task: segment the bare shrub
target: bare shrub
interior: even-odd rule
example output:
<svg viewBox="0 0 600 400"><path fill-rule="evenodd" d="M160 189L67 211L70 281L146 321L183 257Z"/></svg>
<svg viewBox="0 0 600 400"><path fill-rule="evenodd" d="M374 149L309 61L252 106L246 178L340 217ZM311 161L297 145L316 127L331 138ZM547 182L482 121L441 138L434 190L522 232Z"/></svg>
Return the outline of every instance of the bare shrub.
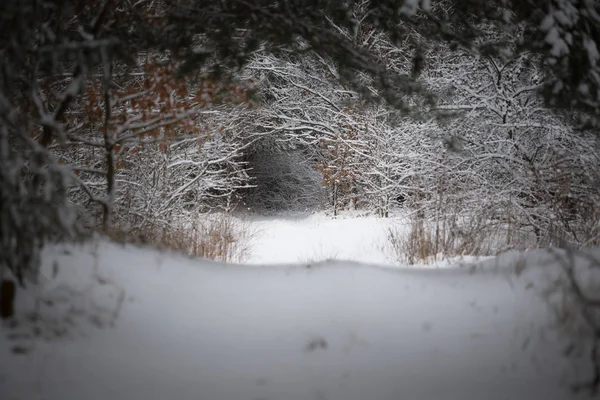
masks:
<svg viewBox="0 0 600 400"><path fill-rule="evenodd" d="M190 224L145 224L138 227L126 229L122 227L113 229L110 233L110 239L123 243L148 244L158 248L179 251L191 256L200 257L223 262L241 262L247 257L249 250L249 242L251 234L246 223L227 214L215 213L200 216Z"/></svg>

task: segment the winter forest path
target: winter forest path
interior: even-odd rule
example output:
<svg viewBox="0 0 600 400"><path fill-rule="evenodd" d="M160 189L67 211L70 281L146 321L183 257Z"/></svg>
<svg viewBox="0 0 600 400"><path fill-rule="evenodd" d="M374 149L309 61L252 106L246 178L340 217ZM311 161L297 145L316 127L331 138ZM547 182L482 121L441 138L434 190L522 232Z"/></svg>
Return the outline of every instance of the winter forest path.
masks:
<svg viewBox="0 0 600 400"><path fill-rule="evenodd" d="M358 217L352 216L342 216L335 218L321 214L312 214L305 216L256 217L248 219L251 236L249 256L244 262L254 264L309 263L327 260L348 260L375 264L392 265L397 264L395 254L388 241L389 228L401 229L404 225L400 218L379 218L375 216Z"/></svg>

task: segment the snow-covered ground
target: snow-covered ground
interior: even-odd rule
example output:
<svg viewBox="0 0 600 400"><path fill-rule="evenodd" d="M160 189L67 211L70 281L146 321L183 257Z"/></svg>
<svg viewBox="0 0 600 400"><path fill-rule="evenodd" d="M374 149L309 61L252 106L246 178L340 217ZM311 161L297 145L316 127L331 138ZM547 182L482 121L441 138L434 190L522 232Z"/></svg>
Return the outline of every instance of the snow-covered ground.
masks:
<svg viewBox="0 0 600 400"><path fill-rule="evenodd" d="M390 227L402 226L403 222L398 218L379 218L374 216L356 217L352 215L344 215L334 219L322 213L315 213L306 215L253 218L248 219L248 228L252 231L247 262L253 264L279 264L283 263L312 262L327 260L350 260L378 264L396 264L396 257L389 245L388 236Z"/></svg>
<svg viewBox="0 0 600 400"><path fill-rule="evenodd" d="M45 249L42 283L38 289L20 293L16 322L3 324L0 339L0 400L210 399L289 400L298 399L360 400L369 399L570 399L573 395L566 387L575 380L587 377L588 364L562 354L569 343L555 324L556 307L564 304L561 295L556 302L541 294L556 280L560 270L551 254L541 251L489 260L474 266L428 269L369 265L346 261L313 262L305 249L321 251L313 245L339 242L339 248L320 254L325 258L351 258L384 262L367 246L373 237L365 234L370 223L364 220L364 239L357 233L329 241L328 224L322 221L313 229L298 230L291 245L283 243L285 231L294 229L294 222L278 221L252 261L266 263L306 259L294 265L226 265L132 246L124 247L100 240L80 246L55 246ZM343 231L354 229L351 221L342 221ZM281 247L270 250L266 243L280 243Z"/></svg>
<svg viewBox="0 0 600 400"><path fill-rule="evenodd" d="M390 218L381 218L373 215L363 216L347 212L335 218L319 213L290 215L275 217L253 217L244 219L245 228L249 231L248 253L244 259L245 263L255 264L307 263L331 260L352 261L382 265L399 266L398 257L389 240L390 230L396 233L407 233L410 229L405 215L393 213ZM450 258L441 257L421 267L438 267L475 261L477 258L465 256Z"/></svg>

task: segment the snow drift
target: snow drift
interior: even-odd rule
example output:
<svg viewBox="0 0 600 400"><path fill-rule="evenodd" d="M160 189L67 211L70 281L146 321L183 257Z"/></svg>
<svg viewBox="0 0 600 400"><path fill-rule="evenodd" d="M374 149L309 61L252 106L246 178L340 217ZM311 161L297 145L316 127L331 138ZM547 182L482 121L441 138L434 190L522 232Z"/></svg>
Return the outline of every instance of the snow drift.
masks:
<svg viewBox="0 0 600 400"><path fill-rule="evenodd" d="M3 326L0 342L0 397L5 400L32 399L60 400L77 399L341 399L568 399L574 395L567 386L585 376L590 366L578 358L563 354L571 339L556 320L556 307L564 302L553 302L551 286L561 271L553 255L545 251L508 255L476 265L441 269L393 268L338 261L311 264L270 266L226 265L150 250L98 241L79 246L56 246L45 250L42 282L38 289L22 292L18 300L19 318Z"/></svg>

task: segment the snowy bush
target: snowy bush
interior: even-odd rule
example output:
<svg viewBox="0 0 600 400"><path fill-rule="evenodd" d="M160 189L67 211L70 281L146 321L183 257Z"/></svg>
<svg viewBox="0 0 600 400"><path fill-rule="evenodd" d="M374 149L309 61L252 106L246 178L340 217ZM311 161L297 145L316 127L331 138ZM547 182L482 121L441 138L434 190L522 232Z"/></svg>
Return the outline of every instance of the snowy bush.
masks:
<svg viewBox="0 0 600 400"><path fill-rule="evenodd" d="M531 246L531 236L535 239L533 246L583 246L597 242L600 192L595 184L600 178L598 153L600 143L595 135L588 133L576 133L568 119L545 107L542 98L536 91L543 76L536 66L536 60L527 54L507 58L459 53L451 57L438 59L424 70L423 76L440 95L438 108L450 115L429 132L442 146L414 148L415 153L421 153L418 185L426 196L419 199L418 206L432 220L448 219L448 223L458 216L481 221L475 228L480 232L505 230L504 243L500 247L526 248Z"/></svg>

